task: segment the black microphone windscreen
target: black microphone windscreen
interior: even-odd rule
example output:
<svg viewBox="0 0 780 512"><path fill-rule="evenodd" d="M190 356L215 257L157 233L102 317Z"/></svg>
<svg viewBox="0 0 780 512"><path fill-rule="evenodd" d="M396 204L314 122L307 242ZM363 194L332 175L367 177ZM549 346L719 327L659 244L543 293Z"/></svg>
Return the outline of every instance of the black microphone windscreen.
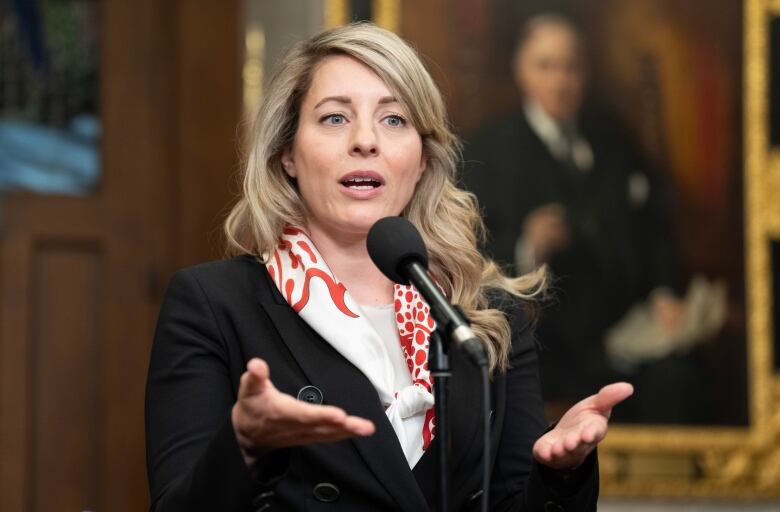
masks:
<svg viewBox="0 0 780 512"><path fill-rule="evenodd" d="M370 257L378 268L393 282L401 284L408 284L409 280L403 275L403 266L412 261L418 262L427 269L428 263L428 254L424 243L417 229L406 219L402 217L386 217L377 221L370 229L367 238L367 247Z"/></svg>

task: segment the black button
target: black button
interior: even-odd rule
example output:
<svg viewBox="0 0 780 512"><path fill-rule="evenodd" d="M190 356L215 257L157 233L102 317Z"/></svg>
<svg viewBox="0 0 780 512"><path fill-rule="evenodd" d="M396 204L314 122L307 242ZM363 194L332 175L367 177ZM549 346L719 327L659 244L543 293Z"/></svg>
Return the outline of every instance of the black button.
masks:
<svg viewBox="0 0 780 512"><path fill-rule="evenodd" d="M483 489L479 489L479 490L475 492L470 496L469 497L469 501L473 501L479 498L483 495L484 492Z"/></svg>
<svg viewBox="0 0 780 512"><path fill-rule="evenodd" d="M252 500L252 506L259 507L262 503L275 495L275 491L267 491L259 494Z"/></svg>
<svg viewBox="0 0 780 512"><path fill-rule="evenodd" d="M547 501L545 504L544 508L545 512L565 512L565 509L559 504L555 502L551 501Z"/></svg>
<svg viewBox="0 0 780 512"><path fill-rule="evenodd" d="M298 391L297 399L303 401L313 404L322 404L323 400L323 395L321 391L315 386L305 386Z"/></svg>
<svg viewBox="0 0 780 512"><path fill-rule="evenodd" d="M271 505L269 503L265 503L254 511L255 512L265 512L270 509Z"/></svg>
<svg viewBox="0 0 780 512"><path fill-rule="evenodd" d="M333 484L324 482L316 485L313 490L313 494L315 498L319 501L327 503L333 502L337 500L340 494L338 487Z"/></svg>

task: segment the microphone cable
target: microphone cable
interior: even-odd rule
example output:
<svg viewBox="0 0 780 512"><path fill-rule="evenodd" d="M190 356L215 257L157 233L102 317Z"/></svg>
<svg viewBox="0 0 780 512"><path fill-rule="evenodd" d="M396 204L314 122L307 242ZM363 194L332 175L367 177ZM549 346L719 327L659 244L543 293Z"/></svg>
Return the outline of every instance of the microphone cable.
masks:
<svg viewBox="0 0 780 512"><path fill-rule="evenodd" d="M482 484L483 492L481 498L481 512L488 512L489 506L490 472L490 403L489 373L488 365L482 364L480 366L483 394L483 453L482 476Z"/></svg>

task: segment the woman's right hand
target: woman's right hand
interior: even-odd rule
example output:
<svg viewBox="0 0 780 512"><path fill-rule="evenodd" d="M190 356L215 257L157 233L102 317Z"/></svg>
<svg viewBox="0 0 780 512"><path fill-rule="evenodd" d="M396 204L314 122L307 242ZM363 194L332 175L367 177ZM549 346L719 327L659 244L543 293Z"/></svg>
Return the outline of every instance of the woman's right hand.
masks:
<svg viewBox="0 0 780 512"><path fill-rule="evenodd" d="M337 407L325 405L315 405L298 400L291 396L277 390L270 379L269 367L263 359L253 358L247 364L247 371L241 376L238 398L231 412L232 424L246 463L249 467L255 462L257 457L274 450L299 445L340 441L355 436L367 436L374 433L375 427L371 421L359 417L347 415L345 411Z"/></svg>

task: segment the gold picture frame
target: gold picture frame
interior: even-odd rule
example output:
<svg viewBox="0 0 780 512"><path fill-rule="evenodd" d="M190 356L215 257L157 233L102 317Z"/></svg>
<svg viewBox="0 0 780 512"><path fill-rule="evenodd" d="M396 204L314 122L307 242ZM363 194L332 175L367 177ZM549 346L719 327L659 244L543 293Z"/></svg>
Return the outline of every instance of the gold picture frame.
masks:
<svg viewBox="0 0 780 512"><path fill-rule="evenodd" d="M764 499L780 497L780 376L774 370L772 308L770 241L780 239L780 150L770 148L768 114L769 61L768 56L769 22L773 16L780 16L780 0L745 0L743 44L744 195L745 276L747 300L748 399L749 422L746 427L679 427L631 425L615 425L599 449L603 496L636 497L644 496ZM400 0L373 0L372 9L375 22L391 30L399 32ZM349 21L349 2L345 0L325 0L325 26L336 26Z"/></svg>
<svg viewBox="0 0 780 512"><path fill-rule="evenodd" d="M400 21L400 0L371 0L371 5L373 17L372 21L379 26L398 33ZM349 0L325 0L324 7L324 22L325 28L330 28L346 24L350 21L350 4Z"/></svg>
<svg viewBox="0 0 780 512"><path fill-rule="evenodd" d="M746 0L744 4L744 182L747 322L749 425L744 428L693 427L689 428L643 427L618 426L612 429L607 440L600 448L603 493L612 496L648 496L774 498L780 496L780 377L774 371L771 274L769 241L780 237L780 151L768 145L769 21L774 16L780 16L780 2L776 0Z"/></svg>

